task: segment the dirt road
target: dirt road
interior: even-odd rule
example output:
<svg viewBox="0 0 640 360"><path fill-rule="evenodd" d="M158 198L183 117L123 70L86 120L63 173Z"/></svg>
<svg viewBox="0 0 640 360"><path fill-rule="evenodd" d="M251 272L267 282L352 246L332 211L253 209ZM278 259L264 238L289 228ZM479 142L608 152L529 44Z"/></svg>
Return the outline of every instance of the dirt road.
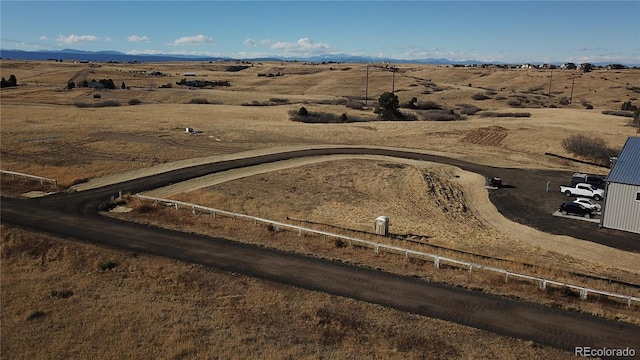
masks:
<svg viewBox="0 0 640 360"><path fill-rule="evenodd" d="M164 256L317 291L321 291L421 314L572 351L575 346L618 348L633 347L640 336L640 327L628 324L506 299L497 296L465 290L359 267L237 243L223 239L184 233L102 217L97 214L118 191L139 192L221 171L304 156L328 155L334 153L382 155L441 162L449 161L454 165L486 174L488 170L499 174L506 169L489 169L450 159L408 151L392 151L380 149L342 148L289 152L228 160L179 169L81 192L56 194L45 198L24 200L2 198L2 222L109 246Z"/></svg>

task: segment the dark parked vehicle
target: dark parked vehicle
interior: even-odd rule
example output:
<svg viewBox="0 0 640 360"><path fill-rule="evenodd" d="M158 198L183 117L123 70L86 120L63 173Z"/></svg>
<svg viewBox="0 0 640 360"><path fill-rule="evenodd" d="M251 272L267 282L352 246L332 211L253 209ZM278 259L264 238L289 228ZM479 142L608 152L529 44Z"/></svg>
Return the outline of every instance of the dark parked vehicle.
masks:
<svg viewBox="0 0 640 360"><path fill-rule="evenodd" d="M558 210L564 215L570 214L575 215L583 216L586 218L590 218L596 215L596 209L590 209L585 207L580 204L573 202L565 202L560 205Z"/></svg>
<svg viewBox="0 0 640 360"><path fill-rule="evenodd" d="M600 189L605 189L606 180L596 175L591 175L583 173L574 173L571 179L571 185L575 185L579 183L585 183L590 184Z"/></svg>

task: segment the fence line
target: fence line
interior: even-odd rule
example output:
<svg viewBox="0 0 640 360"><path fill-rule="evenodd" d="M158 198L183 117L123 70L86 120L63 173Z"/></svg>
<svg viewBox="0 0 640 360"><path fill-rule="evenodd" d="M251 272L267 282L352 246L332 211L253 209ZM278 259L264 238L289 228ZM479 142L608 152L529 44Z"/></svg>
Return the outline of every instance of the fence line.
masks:
<svg viewBox="0 0 640 360"><path fill-rule="evenodd" d="M53 183L56 188L58 185L57 180L55 179L46 178L38 176L21 173L17 172L2 170L0 170L0 173L12 175L14 178L17 176L23 177L27 179L31 179L40 181L40 182L43 186L45 182L49 183Z"/></svg>
<svg viewBox="0 0 640 360"><path fill-rule="evenodd" d="M251 221L255 224L259 222L273 226L276 230L283 229L289 229L297 232L300 237L304 232L345 240L351 245L356 244L373 248L377 255L381 249L390 252L398 252L408 258L410 255L421 258L427 258L432 260L435 267L439 268L442 262L452 264L462 268L468 268L469 273L475 270L484 270L504 274L506 283L509 277L523 279L538 283L540 289L545 289L549 285L568 288L579 291L581 299L585 300L590 293L626 300L627 306L631 306L631 301L640 303L640 298L627 295L589 288L550 279L513 272L507 270L459 260L391 245L383 244L376 242L339 234L308 228L252 216L203 206L169 199L165 199L136 194L139 199L144 199L163 203L168 206L190 208L195 215L198 211L211 214L214 219L217 214L235 219L243 219Z"/></svg>

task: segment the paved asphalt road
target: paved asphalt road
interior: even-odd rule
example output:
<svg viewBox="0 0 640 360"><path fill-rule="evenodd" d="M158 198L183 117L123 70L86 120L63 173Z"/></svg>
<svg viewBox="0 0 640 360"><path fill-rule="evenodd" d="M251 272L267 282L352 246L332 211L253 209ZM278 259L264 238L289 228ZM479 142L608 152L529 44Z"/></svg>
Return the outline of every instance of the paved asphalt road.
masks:
<svg viewBox="0 0 640 360"><path fill-rule="evenodd" d="M336 148L289 152L221 162L182 169L77 193L60 193L43 198L23 200L2 198L1 222L85 241L197 263L214 268L308 289L356 299L462 324L571 351L577 346L616 348L639 347L640 326L607 320L582 314L543 307L538 305L411 278L320 259L243 244L223 239L190 234L127 222L98 215L98 210L103 209L118 191L134 193L163 186L218 171L303 156L337 154L374 154L425 160L452 164L484 175L505 174L514 169L489 168L441 157L405 151L359 148Z"/></svg>

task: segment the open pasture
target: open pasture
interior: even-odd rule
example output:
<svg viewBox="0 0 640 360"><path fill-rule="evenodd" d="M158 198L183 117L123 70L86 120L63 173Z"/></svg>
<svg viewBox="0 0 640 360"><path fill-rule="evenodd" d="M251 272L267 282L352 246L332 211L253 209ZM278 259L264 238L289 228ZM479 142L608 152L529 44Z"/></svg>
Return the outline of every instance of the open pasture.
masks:
<svg viewBox="0 0 640 360"><path fill-rule="evenodd" d="M394 77L388 66L379 63L369 67L367 107L361 110L345 106L350 102L365 102L366 64L231 63L82 64L1 60L1 76L16 75L20 87L1 90L1 168L55 179L65 188L98 177L189 159L286 146L311 146L319 144L368 145L413 148L481 164L505 167L574 170L602 173L603 169L544 157L545 151L571 157L561 146L562 139L576 133L603 137L611 147L621 147L627 137L638 134L625 117L602 114L602 110L618 110L624 101L639 102L640 70L578 72L561 70L456 68L441 66L399 65ZM247 355L262 352L263 357L350 357L369 353L384 357L488 357L495 358L572 356L565 353L455 325L323 295L309 293L195 267L169 260L131 254L61 240L19 229L2 226L2 349L13 358L33 358L26 340L44 336L57 339L42 345L57 354L75 350L78 357L117 354L117 343L149 357L200 358L215 355L235 357L231 349L244 348ZM296 217L353 228L363 227L370 215L393 211L396 232L426 234L434 244L545 266L564 258L562 253L518 240L513 227L477 197L487 195L465 190L479 180L444 166L385 165L385 161L343 160L328 164L312 165L240 179L178 196L182 199L260 216ZM402 103L414 98L456 111L469 105L491 112L529 112L529 117L482 117L470 114L462 121L378 121L372 111L380 94L393 88ZM304 106L309 110L369 118L371 122L335 124L306 124L289 121L288 112ZM579 255L567 259L568 269L606 276L621 275L633 279L634 274L582 259ZM352 262L417 273L416 264L399 265L392 260L352 254ZM66 86L70 80L112 79L117 88L110 91ZM207 89L176 85L182 78L206 81L228 81L230 85ZM26 189L2 177L2 194L16 195ZM83 346L75 347L76 325L92 318L94 325L82 328ZM635 318L621 308L620 313L599 310L597 303L590 311L624 319ZM113 271L97 272L101 261L113 259L120 265ZM154 215L173 217L163 212L136 215L138 221L162 221ZM74 290L69 300L51 296L51 290ZM258 191L258 184L275 183L267 192ZM133 318L126 308L147 309ZM107 337L112 353L98 347ZM59 326L54 335L45 328L53 323ZM229 235L246 233L232 227ZM213 354L208 351L216 345L220 350ZM109 103L117 106L86 107ZM199 133L185 133L188 126Z"/></svg>

